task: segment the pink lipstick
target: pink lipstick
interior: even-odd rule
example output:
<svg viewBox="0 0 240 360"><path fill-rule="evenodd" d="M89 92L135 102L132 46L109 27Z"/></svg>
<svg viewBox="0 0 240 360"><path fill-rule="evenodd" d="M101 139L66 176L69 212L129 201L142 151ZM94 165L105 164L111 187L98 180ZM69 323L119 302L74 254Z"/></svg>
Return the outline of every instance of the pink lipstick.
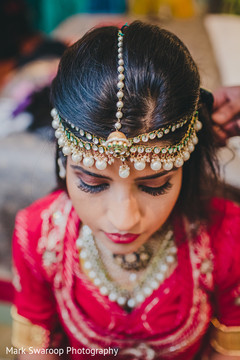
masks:
<svg viewBox="0 0 240 360"><path fill-rule="evenodd" d="M128 234L110 233L106 233L105 231L105 235L112 241L117 244L126 244L131 243L137 239L139 235L140 234L134 234L128 233Z"/></svg>

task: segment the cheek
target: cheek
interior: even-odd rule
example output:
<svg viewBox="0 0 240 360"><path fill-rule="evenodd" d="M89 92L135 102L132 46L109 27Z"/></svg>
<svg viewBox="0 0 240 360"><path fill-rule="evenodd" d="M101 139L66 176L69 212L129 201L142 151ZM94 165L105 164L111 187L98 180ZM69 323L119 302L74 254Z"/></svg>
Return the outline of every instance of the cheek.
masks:
<svg viewBox="0 0 240 360"><path fill-rule="evenodd" d="M81 220L85 214L83 213L87 213L91 210L86 207L92 203L89 201L87 201L88 195L87 197L88 194L83 193L78 187L78 179L73 175L71 171L67 170L69 169L67 167L66 178L66 182L68 193L69 196L77 213ZM87 210L83 212L83 209Z"/></svg>
<svg viewBox="0 0 240 360"><path fill-rule="evenodd" d="M171 191L167 194L166 199L166 208L169 212L170 213L173 209L178 199L182 184L182 169L179 169L172 179L172 186L173 184Z"/></svg>
<svg viewBox="0 0 240 360"><path fill-rule="evenodd" d="M78 180L76 176L71 173L73 172L67 170L66 177L66 183L69 196L78 215L82 222L88 224L92 228L91 222L95 222L100 216L104 212L102 211L103 205L101 199L96 199L96 197L82 191L78 187Z"/></svg>
<svg viewBox="0 0 240 360"><path fill-rule="evenodd" d="M149 220L149 223L151 223L153 227L157 229L157 227L162 226L168 218L172 211L178 199L181 188L182 182L182 172L180 168L178 172L175 176L174 176L171 182L173 186L172 187L170 191L166 194L162 196L159 196L158 199L154 199L153 202L149 203L148 210L148 214L147 216Z"/></svg>
<svg viewBox="0 0 240 360"><path fill-rule="evenodd" d="M182 184L182 169L179 169L176 175L173 179L172 183L173 183L172 191L169 194L169 206L172 206L172 209L176 203L180 193Z"/></svg>

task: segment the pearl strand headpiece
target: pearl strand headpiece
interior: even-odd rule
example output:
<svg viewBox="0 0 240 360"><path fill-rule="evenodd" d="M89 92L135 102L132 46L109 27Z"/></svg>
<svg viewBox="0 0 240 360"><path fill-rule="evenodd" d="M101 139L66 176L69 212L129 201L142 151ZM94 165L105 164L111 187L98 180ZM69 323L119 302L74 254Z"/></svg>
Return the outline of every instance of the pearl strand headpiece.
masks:
<svg viewBox="0 0 240 360"><path fill-rule="evenodd" d="M56 109L52 109L51 114L53 118L52 125L55 130L55 135L64 155L71 155L74 162L77 163L83 161L84 166L91 167L95 164L97 170L105 170L108 164L112 164L116 158L121 160L122 163L119 168L119 176L126 179L130 173L130 168L126 162L129 160L134 163L135 170L142 170L146 167L146 163L150 163L151 170L157 171L162 168L169 171L174 167L180 167L188 160L198 141L196 132L200 130L202 125L198 118L198 110L194 113L183 137L176 145L160 146L155 145L151 146L149 142L152 140L162 139L165 135L182 127L188 122L189 118L187 117L172 124L147 133L141 134L132 138L127 138L125 134L120 131L121 127L121 120L123 116L124 78L123 41L124 34L120 29L118 32L118 59L117 106L115 130L109 134L108 138L104 139L94 135L79 128L66 119L63 121L60 115ZM81 136L75 135L76 133Z"/></svg>

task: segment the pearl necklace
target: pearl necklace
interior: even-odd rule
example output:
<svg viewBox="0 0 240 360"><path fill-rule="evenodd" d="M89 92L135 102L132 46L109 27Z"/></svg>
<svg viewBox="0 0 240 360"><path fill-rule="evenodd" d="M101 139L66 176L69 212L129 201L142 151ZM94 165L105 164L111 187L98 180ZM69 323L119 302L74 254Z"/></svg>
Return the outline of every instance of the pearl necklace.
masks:
<svg viewBox="0 0 240 360"><path fill-rule="evenodd" d="M170 266L176 262L176 257L177 249L175 244L172 230L167 230L161 235L159 240L160 244L158 251L152 257L147 268L146 269L142 278L138 282L134 288L130 291L118 286L116 283L111 280L111 276L105 270L91 230L88 226L83 225L76 243L79 253L80 260L83 264L84 269L88 272L88 275L102 295L108 296L109 300L113 302L117 302L120 306L131 309L144 302L147 297L151 295L153 291L157 289L167 276Z"/></svg>

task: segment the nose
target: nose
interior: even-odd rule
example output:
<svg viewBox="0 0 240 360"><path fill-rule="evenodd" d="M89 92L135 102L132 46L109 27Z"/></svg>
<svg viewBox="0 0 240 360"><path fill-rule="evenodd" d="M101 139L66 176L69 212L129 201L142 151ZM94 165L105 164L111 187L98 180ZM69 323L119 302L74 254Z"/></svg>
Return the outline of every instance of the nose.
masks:
<svg viewBox="0 0 240 360"><path fill-rule="evenodd" d="M125 197L113 200L108 208L107 215L108 215L108 219L113 229L113 232L121 232L125 233L138 231L141 218L141 212L136 198L132 194Z"/></svg>

